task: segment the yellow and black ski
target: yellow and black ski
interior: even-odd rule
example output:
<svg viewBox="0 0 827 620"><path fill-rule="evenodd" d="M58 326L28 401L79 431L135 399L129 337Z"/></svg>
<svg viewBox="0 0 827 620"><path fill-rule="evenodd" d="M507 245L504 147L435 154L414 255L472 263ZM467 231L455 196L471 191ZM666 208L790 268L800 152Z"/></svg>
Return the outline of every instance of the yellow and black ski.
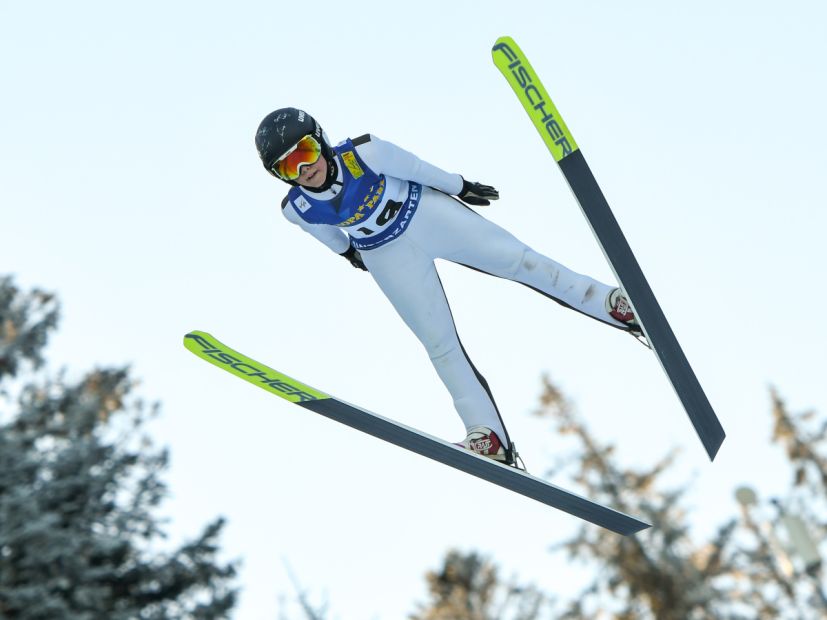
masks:
<svg viewBox="0 0 827 620"><path fill-rule="evenodd" d="M537 75L516 43L509 37L500 37L491 50L494 63L510 84L564 175L617 279L629 300L646 338L675 390L711 460L715 457L725 437L725 433L696 376L685 356L580 149Z"/></svg>
<svg viewBox="0 0 827 620"><path fill-rule="evenodd" d="M199 357L224 370L292 403L390 443L435 460L623 535L629 535L649 527L650 524L555 486L515 468L504 465L478 455L445 441L347 403L289 377L226 346L209 334L199 331L192 331L183 338L185 347Z"/></svg>

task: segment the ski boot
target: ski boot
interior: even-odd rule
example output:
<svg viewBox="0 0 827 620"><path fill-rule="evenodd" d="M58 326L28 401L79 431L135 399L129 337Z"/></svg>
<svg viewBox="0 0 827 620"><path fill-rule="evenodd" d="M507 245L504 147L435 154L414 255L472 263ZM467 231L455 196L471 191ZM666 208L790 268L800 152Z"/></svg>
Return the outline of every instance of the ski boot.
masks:
<svg viewBox="0 0 827 620"><path fill-rule="evenodd" d="M627 299L620 288L614 288L608 294L606 300L606 309L610 316L616 320L628 326L629 331L640 332L641 328Z"/></svg>
<svg viewBox="0 0 827 620"><path fill-rule="evenodd" d="M623 293L620 288L613 288L607 296L605 307L610 316L626 325L629 332L636 340L651 350L651 346L643 332L641 325L635 316L629 301Z"/></svg>
<svg viewBox="0 0 827 620"><path fill-rule="evenodd" d="M453 444L501 463L521 469L525 469L524 465L521 466L522 461L514 448L513 443L509 448L505 448L502 443L496 432L489 428L484 426L476 426L469 429L466 438L462 442Z"/></svg>

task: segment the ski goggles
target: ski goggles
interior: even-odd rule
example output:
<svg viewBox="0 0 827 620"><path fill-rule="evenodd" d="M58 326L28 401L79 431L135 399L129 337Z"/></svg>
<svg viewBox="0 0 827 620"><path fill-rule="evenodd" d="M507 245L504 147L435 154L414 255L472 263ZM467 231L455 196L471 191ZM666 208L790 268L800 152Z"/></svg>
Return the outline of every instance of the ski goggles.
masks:
<svg viewBox="0 0 827 620"><path fill-rule="evenodd" d="M300 170L302 166L315 164L318 160L321 154L321 144L311 135L305 136L294 146L283 155L272 165L271 170L276 176L284 180L290 181L294 181L300 176Z"/></svg>

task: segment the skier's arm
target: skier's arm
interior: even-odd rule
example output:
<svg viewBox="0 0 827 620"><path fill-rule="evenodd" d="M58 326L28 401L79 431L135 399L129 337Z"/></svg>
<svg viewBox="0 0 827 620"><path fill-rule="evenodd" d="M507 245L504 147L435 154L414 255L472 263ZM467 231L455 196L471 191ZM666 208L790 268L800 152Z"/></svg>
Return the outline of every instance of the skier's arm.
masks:
<svg viewBox="0 0 827 620"><path fill-rule="evenodd" d="M380 139L372 135L368 134L353 140L359 154L368 166L375 171L403 180L412 181L434 188L449 194L456 195L463 189L463 178L458 174L451 174L431 164L420 159L414 154L399 147L392 143Z"/></svg>
<svg viewBox="0 0 827 620"><path fill-rule="evenodd" d="M420 159L415 155L390 142L382 140L369 134L353 140L360 155L372 170L401 179L420 183L458 197L469 204L480 206L490 204L489 199L498 199L499 195L496 189L490 186L467 181L460 174L452 174Z"/></svg>
<svg viewBox="0 0 827 620"><path fill-rule="evenodd" d="M349 239L346 234L342 230L335 226L324 224L310 224L303 220L296 211L292 204L291 205L286 197L282 204L282 211L287 220L298 226L324 244L337 254L344 254L350 247Z"/></svg>
<svg viewBox="0 0 827 620"><path fill-rule="evenodd" d="M289 221L297 225L338 254L348 260L353 267L367 271L360 254L350 243L349 237L336 226L321 224L310 224L304 221L296 212L292 204L285 198L282 204L282 212Z"/></svg>

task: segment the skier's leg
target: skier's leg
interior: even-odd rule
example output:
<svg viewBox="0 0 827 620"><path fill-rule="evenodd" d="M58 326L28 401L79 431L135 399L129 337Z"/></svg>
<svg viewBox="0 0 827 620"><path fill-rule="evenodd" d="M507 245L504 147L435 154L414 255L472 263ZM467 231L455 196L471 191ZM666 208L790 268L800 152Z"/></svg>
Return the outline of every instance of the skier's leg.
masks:
<svg viewBox="0 0 827 620"><path fill-rule="evenodd" d="M444 291L431 258L407 238L407 234L389 244L362 253L362 258L372 276L404 321L423 344L439 376L451 394L455 407L467 430L477 426L485 426L495 431L507 449L511 444L487 383L470 361L459 339Z"/></svg>
<svg viewBox="0 0 827 620"><path fill-rule="evenodd" d="M564 305L613 326L627 328L624 324L610 316L605 305L607 297L615 287L577 273L530 248L509 232L444 194L431 190L426 190L420 209L408 233L431 254L493 275L522 283L550 297Z"/></svg>

